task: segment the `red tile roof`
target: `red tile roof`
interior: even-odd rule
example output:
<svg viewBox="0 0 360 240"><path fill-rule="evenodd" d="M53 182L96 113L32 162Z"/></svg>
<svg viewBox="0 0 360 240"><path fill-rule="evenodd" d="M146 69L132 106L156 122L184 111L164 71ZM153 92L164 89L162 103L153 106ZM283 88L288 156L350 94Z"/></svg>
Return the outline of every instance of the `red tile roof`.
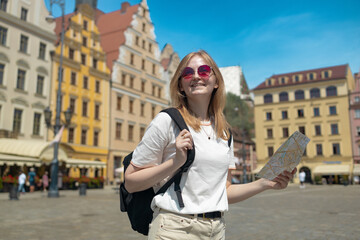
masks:
<svg viewBox="0 0 360 240"><path fill-rule="evenodd" d="M267 79L275 79L275 83L273 82L271 86L266 85L266 81L265 81L260 84L255 88L252 90L257 90L264 89L268 88L281 87L306 83L313 82L328 80L342 79L346 78L348 64L344 64L346 65L341 65L321 68L315 69L306 70L302 71L279 74L273 75ZM326 70L331 70L332 72L331 76L327 78L322 78L321 76L321 72ZM292 80L294 75L303 75L302 80L301 82L293 82ZM317 77L313 80L311 80L307 79L307 74L310 73L315 73ZM280 84L280 79L283 77L288 77L289 81L285 84Z"/></svg>
<svg viewBox="0 0 360 240"><path fill-rule="evenodd" d="M107 56L107 65L111 71L112 69L113 61L117 59L119 54L119 47L125 43L125 39L124 32L130 26L133 19L133 15L138 11L139 4L127 7L126 12L121 14L121 9L109 13L98 15L97 22L97 26L100 33L101 45Z"/></svg>
<svg viewBox="0 0 360 240"><path fill-rule="evenodd" d="M54 19L56 20L55 21L56 25L54 30L57 37L57 39L55 43L57 45L60 41L61 35L61 31L62 17L58 17ZM73 12L64 16L64 32L66 32L69 26L69 24L70 18L76 14L77 13Z"/></svg>

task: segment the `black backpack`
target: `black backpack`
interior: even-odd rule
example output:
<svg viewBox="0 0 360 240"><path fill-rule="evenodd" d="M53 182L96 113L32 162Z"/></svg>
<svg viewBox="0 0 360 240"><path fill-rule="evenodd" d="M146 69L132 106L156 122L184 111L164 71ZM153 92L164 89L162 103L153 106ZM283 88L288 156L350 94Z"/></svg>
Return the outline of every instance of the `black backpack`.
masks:
<svg viewBox="0 0 360 240"><path fill-rule="evenodd" d="M176 174L160 188L160 190L155 193L152 187L142 191L130 193L125 189L125 180L120 186L120 210L127 213L133 230L148 236L149 224L152 222L153 212L150 206L153 198L158 194L165 193L172 183L174 183L174 189L176 193L178 201L179 207L183 209L184 205L181 193L180 184L182 173L187 171L191 165L194 160L195 156L195 145L192 150L188 150L187 155L187 160L184 165L180 168ZM169 108L161 111L169 114L172 119L181 131L185 129L189 130L182 116L179 111L175 108ZM129 165L132 158L133 151L124 158L123 164L124 168L124 173ZM228 142L229 147L230 147L232 135L230 135Z"/></svg>

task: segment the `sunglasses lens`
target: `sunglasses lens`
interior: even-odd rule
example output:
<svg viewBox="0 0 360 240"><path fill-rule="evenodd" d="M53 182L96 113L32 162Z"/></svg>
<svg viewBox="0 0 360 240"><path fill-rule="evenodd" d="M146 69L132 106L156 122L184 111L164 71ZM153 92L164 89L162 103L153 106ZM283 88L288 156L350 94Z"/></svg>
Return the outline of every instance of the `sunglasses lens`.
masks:
<svg viewBox="0 0 360 240"><path fill-rule="evenodd" d="M194 70L192 68L188 67L187 67L183 70L182 75L182 77L186 79L188 79L192 78L194 74Z"/></svg>
<svg viewBox="0 0 360 240"><path fill-rule="evenodd" d="M207 65L203 65L198 68L198 72L199 76L204 77L208 77L210 75L211 71L211 70L210 66Z"/></svg>

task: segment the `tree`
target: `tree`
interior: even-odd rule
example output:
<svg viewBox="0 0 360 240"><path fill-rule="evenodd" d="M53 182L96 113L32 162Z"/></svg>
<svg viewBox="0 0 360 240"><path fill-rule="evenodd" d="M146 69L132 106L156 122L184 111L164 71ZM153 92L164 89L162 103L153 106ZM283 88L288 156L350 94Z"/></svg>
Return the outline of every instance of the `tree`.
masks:
<svg viewBox="0 0 360 240"><path fill-rule="evenodd" d="M227 120L232 127L235 127L239 129L245 129L246 134L251 137L253 136L254 125L253 118L253 110L245 100L243 100L238 96L232 93L227 93L226 100L226 105L224 111Z"/></svg>

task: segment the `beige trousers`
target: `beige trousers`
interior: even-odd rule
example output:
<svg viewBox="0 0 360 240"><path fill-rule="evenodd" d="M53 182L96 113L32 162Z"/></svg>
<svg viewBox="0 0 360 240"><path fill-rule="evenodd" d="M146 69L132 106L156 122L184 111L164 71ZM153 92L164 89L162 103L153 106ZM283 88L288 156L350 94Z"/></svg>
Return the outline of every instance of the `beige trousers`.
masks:
<svg viewBox="0 0 360 240"><path fill-rule="evenodd" d="M153 215L153 220L150 226L148 237L148 240L225 240L225 223L224 218L210 219L206 219L195 217L189 215L185 215L173 213L163 210L156 208Z"/></svg>

